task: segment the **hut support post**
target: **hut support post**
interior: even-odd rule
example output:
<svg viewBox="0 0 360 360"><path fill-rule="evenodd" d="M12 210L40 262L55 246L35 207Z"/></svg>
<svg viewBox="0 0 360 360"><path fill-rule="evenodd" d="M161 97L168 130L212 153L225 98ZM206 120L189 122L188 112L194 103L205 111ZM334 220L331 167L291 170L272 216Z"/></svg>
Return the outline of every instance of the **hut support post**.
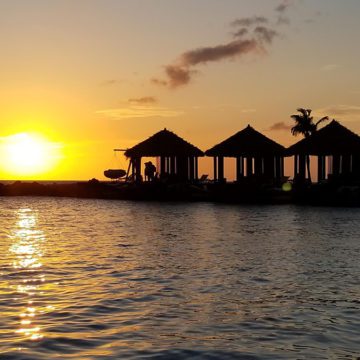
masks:
<svg viewBox="0 0 360 360"><path fill-rule="evenodd" d="M296 178L299 172L298 163L298 155L295 155L294 158L294 178Z"/></svg>
<svg viewBox="0 0 360 360"><path fill-rule="evenodd" d="M247 177L251 177L253 174L253 161L252 157L248 156L246 159L246 173Z"/></svg>
<svg viewBox="0 0 360 360"><path fill-rule="evenodd" d="M333 175L339 175L340 171L340 156L338 155L333 155Z"/></svg>
<svg viewBox="0 0 360 360"><path fill-rule="evenodd" d="M135 180L135 158L131 158L131 168L132 180Z"/></svg>
<svg viewBox="0 0 360 360"><path fill-rule="evenodd" d="M360 156L356 154L357 155L353 154L351 156L351 164L352 174L354 175L355 179L360 179Z"/></svg>
<svg viewBox="0 0 360 360"><path fill-rule="evenodd" d="M217 159L216 155L213 159L214 176L214 181L215 183L218 179L217 174Z"/></svg>
<svg viewBox="0 0 360 360"><path fill-rule="evenodd" d="M255 175L257 176L261 176L262 174L262 167L263 169L262 162L262 158L260 157L256 157L255 160Z"/></svg>
<svg viewBox="0 0 360 360"><path fill-rule="evenodd" d="M194 169L195 173L195 180L198 180L198 157L194 157L194 163L195 171Z"/></svg>
<svg viewBox="0 0 360 360"><path fill-rule="evenodd" d="M137 182L141 182L142 179L141 174L141 157L139 157L134 159L135 161L135 181Z"/></svg>
<svg viewBox="0 0 360 360"><path fill-rule="evenodd" d="M188 157L189 171L189 178L192 182L195 178L194 173L195 168L194 163L194 157L190 157L192 156Z"/></svg>
<svg viewBox="0 0 360 360"><path fill-rule="evenodd" d="M224 181L224 157L220 157L222 156L218 157L218 180L222 182Z"/></svg>
<svg viewBox="0 0 360 360"><path fill-rule="evenodd" d="M301 180L305 180L306 176L306 156L304 155L299 155L299 170L298 175Z"/></svg>
<svg viewBox="0 0 360 360"><path fill-rule="evenodd" d="M174 156L173 155L170 159L170 173L172 174L176 174L176 157Z"/></svg>
<svg viewBox="0 0 360 360"><path fill-rule="evenodd" d="M160 174L163 175L166 173L165 162L165 158L166 157L162 156L160 158Z"/></svg>
<svg viewBox="0 0 360 360"><path fill-rule="evenodd" d="M166 171L169 175L171 173L170 166L170 157L166 157Z"/></svg>
<svg viewBox="0 0 360 360"><path fill-rule="evenodd" d="M318 158L318 182L325 180L325 156L321 155L319 155Z"/></svg>
<svg viewBox="0 0 360 360"><path fill-rule="evenodd" d="M243 176L243 166L244 162L243 161L243 157L237 157L236 160L236 180L239 182Z"/></svg>

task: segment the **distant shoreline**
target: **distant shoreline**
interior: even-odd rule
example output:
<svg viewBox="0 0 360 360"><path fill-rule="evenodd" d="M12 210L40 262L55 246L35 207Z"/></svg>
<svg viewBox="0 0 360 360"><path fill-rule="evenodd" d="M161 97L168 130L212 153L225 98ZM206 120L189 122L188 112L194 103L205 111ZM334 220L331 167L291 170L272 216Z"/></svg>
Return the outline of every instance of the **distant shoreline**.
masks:
<svg viewBox="0 0 360 360"><path fill-rule="evenodd" d="M235 204L266 204L270 205L285 204L292 204L322 206L333 206L360 207L360 186L346 186L334 184L321 184L307 185L296 187L289 191L284 191L280 188L268 187L254 183L243 184L239 183L166 183L158 182L128 183L104 182L93 179L89 181L38 182L30 181L0 182L0 196L35 196L85 198L119 200L171 202L209 202Z"/></svg>
<svg viewBox="0 0 360 360"><path fill-rule="evenodd" d="M26 183L34 183L34 182L42 184L52 184L56 183L60 184L65 183L63 184L70 183L76 183L81 182L85 182L88 180L34 180L36 179L30 180L23 180L15 179L13 180L0 180L0 183L7 185L17 182Z"/></svg>

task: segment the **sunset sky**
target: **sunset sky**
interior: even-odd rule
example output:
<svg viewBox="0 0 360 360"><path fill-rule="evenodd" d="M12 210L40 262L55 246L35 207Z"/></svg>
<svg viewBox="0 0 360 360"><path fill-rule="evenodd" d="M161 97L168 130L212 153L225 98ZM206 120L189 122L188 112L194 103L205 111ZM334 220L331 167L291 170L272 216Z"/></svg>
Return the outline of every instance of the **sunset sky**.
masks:
<svg viewBox="0 0 360 360"><path fill-rule="evenodd" d="M115 160L112 149L130 147L166 127L204 151L250 124L259 131L286 146L300 139L291 136L289 128L292 124L290 117L299 106L313 109L316 116L329 115L360 135L360 48L358 39L360 32L360 0L350 0L103 0L0 0L0 38L1 48L0 117L0 179L103 179L103 169L127 166L121 157ZM29 159L38 156L36 151L43 154L31 171L25 167ZM208 172L205 161L201 171Z"/></svg>

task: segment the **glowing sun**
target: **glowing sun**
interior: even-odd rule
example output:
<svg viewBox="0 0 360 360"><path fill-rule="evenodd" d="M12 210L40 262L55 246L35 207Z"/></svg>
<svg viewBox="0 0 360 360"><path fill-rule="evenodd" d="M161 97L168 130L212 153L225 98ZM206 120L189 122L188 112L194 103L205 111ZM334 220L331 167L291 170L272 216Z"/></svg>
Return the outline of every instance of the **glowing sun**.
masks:
<svg viewBox="0 0 360 360"><path fill-rule="evenodd" d="M5 138L3 143L4 157L4 165L7 171L12 173L15 175L33 175L45 172L51 169L55 164L59 158L59 146L46 140L46 139L38 135L25 133L19 133Z"/></svg>

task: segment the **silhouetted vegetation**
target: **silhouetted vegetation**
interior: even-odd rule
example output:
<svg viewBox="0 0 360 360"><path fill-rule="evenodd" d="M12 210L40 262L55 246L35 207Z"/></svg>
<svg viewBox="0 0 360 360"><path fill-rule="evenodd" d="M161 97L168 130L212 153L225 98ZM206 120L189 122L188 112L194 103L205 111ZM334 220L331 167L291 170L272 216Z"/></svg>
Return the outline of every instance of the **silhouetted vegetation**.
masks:
<svg viewBox="0 0 360 360"><path fill-rule="evenodd" d="M319 125L323 122L329 120L328 116L323 117L315 123L313 117L311 114L312 110L310 109L298 108L297 111L301 114L294 114L290 117L295 121L295 125L291 129L291 133L295 136L300 134L307 138L314 134L317 130ZM308 174L308 178L311 183L310 159L310 156L306 154L306 165Z"/></svg>

